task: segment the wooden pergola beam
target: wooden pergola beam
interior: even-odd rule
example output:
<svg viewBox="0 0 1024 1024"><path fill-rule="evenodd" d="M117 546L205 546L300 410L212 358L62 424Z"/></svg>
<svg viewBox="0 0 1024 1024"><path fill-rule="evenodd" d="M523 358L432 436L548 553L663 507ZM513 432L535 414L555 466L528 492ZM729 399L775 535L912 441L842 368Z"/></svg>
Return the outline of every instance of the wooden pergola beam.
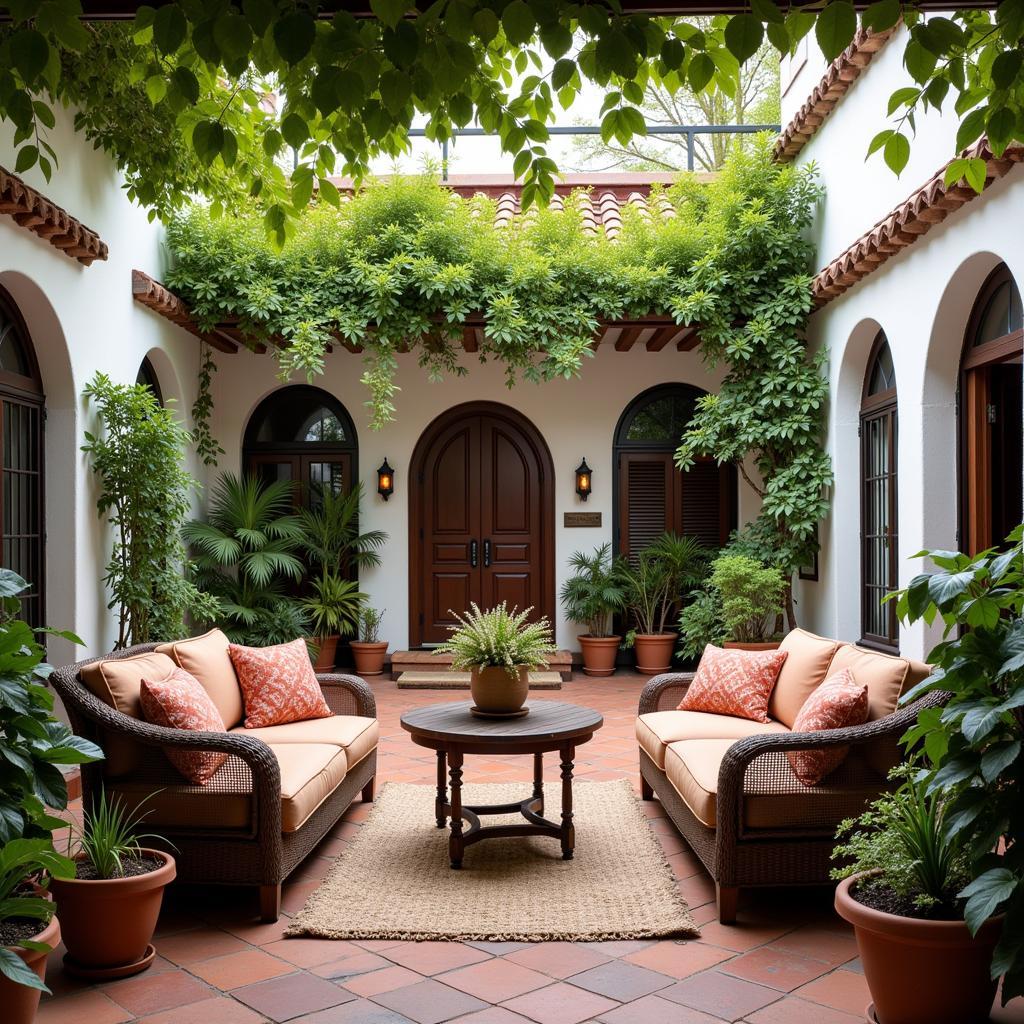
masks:
<svg viewBox="0 0 1024 1024"><path fill-rule="evenodd" d="M615 350L621 352L629 352L642 334L647 328L640 325L623 328L614 344Z"/></svg>
<svg viewBox="0 0 1024 1024"><path fill-rule="evenodd" d="M700 342L700 338L695 326L691 326L684 329L683 333L679 337L676 343L677 351L691 351L697 348Z"/></svg>

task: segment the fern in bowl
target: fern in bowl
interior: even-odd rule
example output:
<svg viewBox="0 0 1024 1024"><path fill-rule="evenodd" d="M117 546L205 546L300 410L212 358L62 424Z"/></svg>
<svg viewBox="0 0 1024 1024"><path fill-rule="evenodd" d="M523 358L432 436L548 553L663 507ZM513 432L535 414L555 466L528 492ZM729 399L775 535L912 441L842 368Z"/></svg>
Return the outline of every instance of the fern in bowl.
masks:
<svg viewBox="0 0 1024 1024"><path fill-rule="evenodd" d="M474 602L469 612L461 614L450 611L458 624L450 627L451 637L437 649L437 653L450 655L454 671L469 671L475 714L501 717L525 714L523 707L528 693L530 669L547 669L549 656L556 652L550 624L545 617L533 622L529 621L532 607L519 612L514 606L511 612L504 602L492 609L482 612Z"/></svg>

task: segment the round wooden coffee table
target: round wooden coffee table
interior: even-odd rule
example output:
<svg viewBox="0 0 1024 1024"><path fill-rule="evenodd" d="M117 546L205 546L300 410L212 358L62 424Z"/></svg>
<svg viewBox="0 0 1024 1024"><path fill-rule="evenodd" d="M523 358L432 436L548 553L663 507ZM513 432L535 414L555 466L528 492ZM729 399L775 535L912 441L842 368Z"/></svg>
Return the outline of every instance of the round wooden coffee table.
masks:
<svg viewBox="0 0 1024 1024"><path fill-rule="evenodd" d="M472 700L421 707L402 714L401 723L415 743L437 751L437 795L435 803L436 824L442 829L450 819L449 855L452 869L461 868L465 848L488 838L542 835L560 839L563 859L572 859L575 846L572 801L572 783L576 747L588 741L604 722L601 714L592 709L562 702L530 701L528 716L512 719L482 719L471 714ZM532 754L534 758L533 794L524 800L500 805L464 806L461 795L464 757L468 754ZM543 753L559 752L562 784L561 819L559 824L544 818ZM526 823L481 826L480 815L521 814ZM450 799L446 778L450 776Z"/></svg>

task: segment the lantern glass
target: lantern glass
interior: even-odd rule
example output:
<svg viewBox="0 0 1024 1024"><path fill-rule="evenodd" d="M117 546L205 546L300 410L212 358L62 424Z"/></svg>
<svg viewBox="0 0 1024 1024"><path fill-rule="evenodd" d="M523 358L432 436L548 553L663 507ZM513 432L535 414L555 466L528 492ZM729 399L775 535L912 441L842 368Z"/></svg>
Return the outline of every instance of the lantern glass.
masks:
<svg viewBox="0 0 1024 1024"><path fill-rule="evenodd" d="M576 481L576 491L582 501L586 501L592 490L592 471L584 458L575 471Z"/></svg>
<svg viewBox="0 0 1024 1024"><path fill-rule="evenodd" d="M386 502L394 490L394 471L386 458L377 471L378 481L377 491Z"/></svg>

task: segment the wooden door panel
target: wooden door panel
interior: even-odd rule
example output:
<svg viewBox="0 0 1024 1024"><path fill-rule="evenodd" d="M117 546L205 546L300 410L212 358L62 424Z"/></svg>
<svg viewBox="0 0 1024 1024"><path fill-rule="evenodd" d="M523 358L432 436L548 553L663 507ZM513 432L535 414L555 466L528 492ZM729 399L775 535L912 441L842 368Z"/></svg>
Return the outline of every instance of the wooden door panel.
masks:
<svg viewBox="0 0 1024 1024"><path fill-rule="evenodd" d="M474 571L452 572L436 572L432 574L428 607L430 611L429 618L425 623L426 635L439 638L435 641L428 639L424 642L441 642L449 637L448 627L455 624L456 620L450 611L461 613L468 611L471 603L480 599L476 591L478 585L479 573Z"/></svg>
<svg viewBox="0 0 1024 1024"><path fill-rule="evenodd" d="M428 480L430 499L430 520L434 536L455 534L468 536L478 531L479 502L477 497L479 486L478 466L479 452L479 427L472 421L452 430L438 446Z"/></svg>
<svg viewBox="0 0 1024 1024"><path fill-rule="evenodd" d="M529 571L517 572L491 570L484 573L484 602L487 607L493 607L504 601L509 609L516 608L520 611L532 606L535 610L530 619L540 618L534 596L534 587L536 574Z"/></svg>
<svg viewBox="0 0 1024 1024"><path fill-rule="evenodd" d="M463 565L469 563L471 557L470 546L469 542L446 543L435 543L433 557L434 564L451 563Z"/></svg>

